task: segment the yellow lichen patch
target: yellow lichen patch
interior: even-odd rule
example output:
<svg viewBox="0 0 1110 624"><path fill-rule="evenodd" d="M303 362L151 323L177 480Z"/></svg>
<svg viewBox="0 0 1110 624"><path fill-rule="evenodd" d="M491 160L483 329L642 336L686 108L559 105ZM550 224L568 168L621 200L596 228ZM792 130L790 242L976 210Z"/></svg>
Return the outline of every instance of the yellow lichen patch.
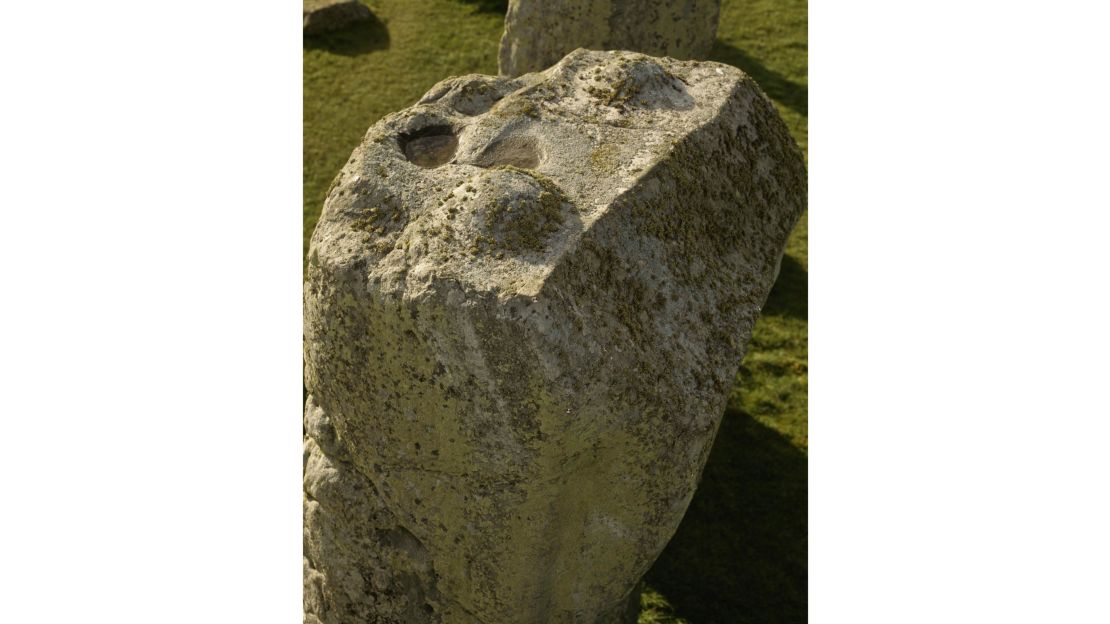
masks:
<svg viewBox="0 0 1110 624"><path fill-rule="evenodd" d="M619 152L616 146L611 144L603 144L594 149L591 153L589 159L593 168L606 173L612 173L617 169L618 165L617 156Z"/></svg>

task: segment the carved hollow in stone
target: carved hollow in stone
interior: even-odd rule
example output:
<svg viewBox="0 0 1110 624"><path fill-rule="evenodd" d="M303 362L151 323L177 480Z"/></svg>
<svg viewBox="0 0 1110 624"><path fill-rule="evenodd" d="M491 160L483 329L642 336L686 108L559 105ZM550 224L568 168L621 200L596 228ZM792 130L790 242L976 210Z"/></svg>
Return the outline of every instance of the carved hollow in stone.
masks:
<svg viewBox="0 0 1110 624"><path fill-rule="evenodd" d="M430 126L411 133L400 136L399 141L407 159L411 162L422 167L431 168L437 167L447 163L453 158L458 145L458 140L450 126Z"/></svg>
<svg viewBox="0 0 1110 624"><path fill-rule="evenodd" d="M806 206L804 161L774 107L749 77L731 66L578 49L549 70L512 79L470 76L445 79L411 108L389 115L370 129L331 188L311 243L305 288L305 383L311 395L306 417L306 620L323 622L563 623L628 621L638 582L674 533L695 490L750 334L792 227ZM414 147L414 141L448 134L456 140L449 158L446 143Z"/></svg>
<svg viewBox="0 0 1110 624"><path fill-rule="evenodd" d="M540 164L541 154L537 139L530 136L510 135L495 142L488 146L478 158L476 164L482 167L510 166L529 169L534 169Z"/></svg>
<svg viewBox="0 0 1110 624"><path fill-rule="evenodd" d="M683 59L702 59L707 57L713 45L718 27L720 0L510 0L499 52L499 70L502 75L515 76L548 68L569 52L579 47L594 50L624 50Z"/></svg>

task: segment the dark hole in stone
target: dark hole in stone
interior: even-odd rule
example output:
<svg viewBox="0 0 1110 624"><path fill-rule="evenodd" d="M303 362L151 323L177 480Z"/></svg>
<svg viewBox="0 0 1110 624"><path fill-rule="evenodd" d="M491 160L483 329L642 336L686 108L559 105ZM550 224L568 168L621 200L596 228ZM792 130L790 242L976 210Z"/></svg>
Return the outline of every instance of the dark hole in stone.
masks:
<svg viewBox="0 0 1110 624"><path fill-rule="evenodd" d="M485 168L508 165L528 169L535 169L540 163L540 152L534 138L527 136L510 136L499 140L488 146L478 158L477 165Z"/></svg>
<svg viewBox="0 0 1110 624"><path fill-rule="evenodd" d="M453 158L458 145L458 140L450 126L432 126L400 137L400 143L407 159L411 162L425 168L434 168L447 163Z"/></svg>

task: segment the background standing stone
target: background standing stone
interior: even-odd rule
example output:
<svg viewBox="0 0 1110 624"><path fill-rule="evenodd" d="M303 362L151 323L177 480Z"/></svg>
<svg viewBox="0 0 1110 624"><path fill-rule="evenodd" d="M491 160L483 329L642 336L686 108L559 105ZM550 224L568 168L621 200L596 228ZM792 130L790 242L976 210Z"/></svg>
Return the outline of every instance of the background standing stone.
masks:
<svg viewBox="0 0 1110 624"><path fill-rule="evenodd" d="M315 35L337 30L355 22L368 19L373 16L370 9L357 0L303 0L303 33L307 35Z"/></svg>
<svg viewBox="0 0 1110 624"><path fill-rule="evenodd" d="M312 241L305 294L306 384L312 397L306 422L306 613L322 622L362 622L366 612L386 622L621 622L638 581L672 535L687 507L716 432L729 388L790 230L805 206L805 170L800 154L770 102L746 74L725 65L578 50L548 71L511 80L472 75L442 81L414 106L373 126L334 183ZM330 429L313 425L313 414L326 415Z"/></svg>
<svg viewBox="0 0 1110 624"><path fill-rule="evenodd" d="M702 59L708 56L716 36L721 0L510 0L499 55L499 70L502 75L515 76L548 68L578 47L594 50L625 50L641 52L653 56L666 56L682 59Z"/></svg>

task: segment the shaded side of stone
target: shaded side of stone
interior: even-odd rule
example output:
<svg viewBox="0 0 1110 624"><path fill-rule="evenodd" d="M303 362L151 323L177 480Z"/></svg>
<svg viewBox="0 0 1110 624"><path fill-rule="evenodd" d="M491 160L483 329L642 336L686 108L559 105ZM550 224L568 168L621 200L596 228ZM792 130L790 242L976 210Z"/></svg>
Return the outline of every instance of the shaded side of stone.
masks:
<svg viewBox="0 0 1110 624"><path fill-rule="evenodd" d="M640 52L653 56L665 56L681 59L702 59L707 57L713 45L718 25L720 0L687 0L680 2L653 0L510 0L499 55L499 70L502 75L513 76L546 69L577 48L596 50L623 50Z"/></svg>
<svg viewBox="0 0 1110 624"><path fill-rule="evenodd" d="M303 15L303 34L308 35L316 35L338 30L359 21L368 19L373 16L369 8L357 0L304 0Z"/></svg>

